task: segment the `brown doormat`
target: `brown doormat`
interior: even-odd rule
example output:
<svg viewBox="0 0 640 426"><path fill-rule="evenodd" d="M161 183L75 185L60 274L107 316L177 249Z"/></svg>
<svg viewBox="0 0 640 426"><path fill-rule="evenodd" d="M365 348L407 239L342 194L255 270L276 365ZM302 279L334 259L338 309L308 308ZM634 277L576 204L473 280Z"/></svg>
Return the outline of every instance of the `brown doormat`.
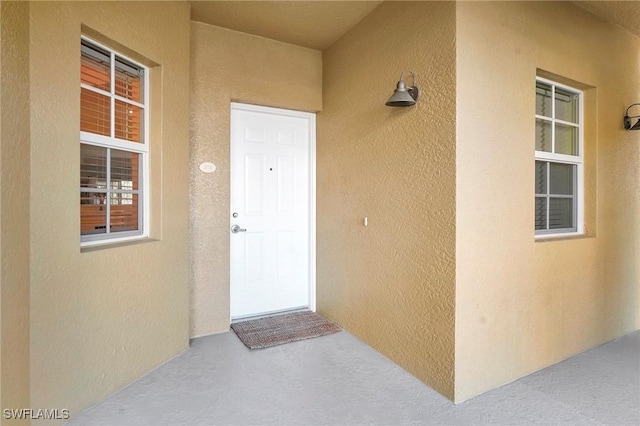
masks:
<svg viewBox="0 0 640 426"><path fill-rule="evenodd" d="M294 313L275 315L257 319L238 322L230 325L234 332L249 349L261 349L301 340L318 337L339 332L340 328L336 325L328 321L315 312L304 311Z"/></svg>

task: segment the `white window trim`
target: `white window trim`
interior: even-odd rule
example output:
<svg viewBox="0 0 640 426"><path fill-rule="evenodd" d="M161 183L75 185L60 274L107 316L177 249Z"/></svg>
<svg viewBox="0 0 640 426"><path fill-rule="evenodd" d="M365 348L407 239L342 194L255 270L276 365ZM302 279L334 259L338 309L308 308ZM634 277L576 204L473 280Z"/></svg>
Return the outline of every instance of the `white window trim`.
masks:
<svg viewBox="0 0 640 426"><path fill-rule="evenodd" d="M555 81L536 76L536 82L540 82L551 85L553 93L552 98L552 118L535 114L535 118L554 123L558 123L578 128L578 156L574 156L542 151L535 151L535 160L546 161L576 165L576 171L577 175L576 180L574 217L576 225L576 230L535 230L535 239L542 239L559 238L584 235L584 120L584 92L576 88L559 83ZM555 118L555 88L560 88L579 95L579 105L578 124L564 121ZM555 150L555 130L552 133L552 151Z"/></svg>
<svg viewBox="0 0 640 426"><path fill-rule="evenodd" d="M82 83L80 87L111 97L111 113L115 114L114 102L117 100L140 107L143 111L143 139L140 143L132 142L116 138L80 131L80 144L92 145L107 148L119 149L141 154L140 166L143 170L139 173L142 181L139 185L138 194L141 210L138 221L140 229L135 231L125 231L112 234L108 233L104 234L80 235L80 247L89 247L144 239L149 237L150 221L150 168L149 131L150 127L149 118L149 88L150 80L148 67L82 34L81 39L109 52L111 56L111 94L97 88ZM115 55L120 57L136 65L144 70L144 105L114 94L115 79L113 77L115 73ZM111 124L110 134L115 135L115 119L111 119ZM110 174L110 157L107 156L107 173ZM80 192L93 192L88 188L80 188ZM110 209L110 203L108 198L106 204L108 216Z"/></svg>

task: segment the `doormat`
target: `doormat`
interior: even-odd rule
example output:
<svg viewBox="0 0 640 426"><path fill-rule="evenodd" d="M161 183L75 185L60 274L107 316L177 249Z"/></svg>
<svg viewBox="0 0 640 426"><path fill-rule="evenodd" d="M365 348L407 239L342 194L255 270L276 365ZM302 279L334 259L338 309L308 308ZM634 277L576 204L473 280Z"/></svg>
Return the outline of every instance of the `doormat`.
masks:
<svg viewBox="0 0 640 426"><path fill-rule="evenodd" d="M296 341L318 337L339 332L340 328L336 325L328 321L315 312L305 311L271 316L252 320L247 320L231 324L231 327L240 340L250 349L262 349Z"/></svg>

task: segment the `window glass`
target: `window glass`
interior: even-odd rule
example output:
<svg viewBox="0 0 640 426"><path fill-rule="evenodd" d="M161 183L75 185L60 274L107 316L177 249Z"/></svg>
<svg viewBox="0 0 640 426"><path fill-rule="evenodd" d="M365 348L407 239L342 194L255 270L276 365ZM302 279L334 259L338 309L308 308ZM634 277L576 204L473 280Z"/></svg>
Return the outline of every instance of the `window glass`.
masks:
<svg viewBox="0 0 640 426"><path fill-rule="evenodd" d="M547 194L547 165L548 163L540 161L536 161L535 166L535 190L536 194Z"/></svg>
<svg viewBox="0 0 640 426"><path fill-rule="evenodd" d="M575 175L574 171L575 165L556 163L551 162L549 165L549 171L550 193L556 195L574 195Z"/></svg>
<svg viewBox="0 0 640 426"><path fill-rule="evenodd" d="M536 114L547 117L551 117L552 111L552 90L551 85L541 82L536 82Z"/></svg>
<svg viewBox="0 0 640 426"><path fill-rule="evenodd" d="M579 119L579 95L557 87L555 90L555 118L561 120L577 124Z"/></svg>
<svg viewBox="0 0 640 426"><path fill-rule="evenodd" d="M80 116L81 131L87 132L100 135L109 136L111 131L110 122L111 124L111 97L83 88L81 90L81 118Z"/></svg>
<svg viewBox="0 0 640 426"><path fill-rule="evenodd" d="M140 107L117 100L115 102L115 137L121 139L133 142L143 142L142 122L143 112Z"/></svg>
<svg viewBox="0 0 640 426"><path fill-rule="evenodd" d="M86 84L98 89L109 92L110 90L110 82L111 64L110 53L83 40L81 43L81 83Z"/></svg>
<svg viewBox="0 0 640 426"><path fill-rule="evenodd" d="M80 166L81 174L81 187L99 189L106 189L107 171L107 150L106 148L82 144L81 147L81 162Z"/></svg>
<svg viewBox="0 0 640 426"><path fill-rule="evenodd" d="M535 197L535 230L545 230L547 222L547 206L546 208L547 198L545 197Z"/></svg>
<svg viewBox="0 0 640 426"><path fill-rule="evenodd" d="M109 50L83 38L81 42L80 147L80 202L81 242L86 243L124 236L129 237L144 235L143 211L144 201L142 189L147 175L142 166L149 151L144 128L148 112L145 103L145 68Z"/></svg>
<svg viewBox="0 0 640 426"><path fill-rule="evenodd" d="M536 84L535 173L535 205L534 228L537 235L580 232L582 193L580 174L582 173L581 133L580 112L582 97L581 92L538 77Z"/></svg>
<svg viewBox="0 0 640 426"><path fill-rule="evenodd" d="M132 190L138 190L139 154L125 151L115 150L111 150L111 189Z"/></svg>
<svg viewBox="0 0 640 426"><path fill-rule="evenodd" d="M119 232L136 230L138 226L138 194L124 193L119 193L111 192L110 220L111 232Z"/></svg>
<svg viewBox="0 0 640 426"><path fill-rule="evenodd" d="M552 123L546 120L536 119L536 150L539 151L552 152Z"/></svg>
<svg viewBox="0 0 640 426"><path fill-rule="evenodd" d="M549 197L549 229L569 229L573 228L573 198L559 198Z"/></svg>
<svg viewBox="0 0 640 426"><path fill-rule="evenodd" d="M556 122L555 127L556 130L555 135L555 152L560 154L573 155L578 155L578 128L576 127L564 125Z"/></svg>
<svg viewBox="0 0 640 426"><path fill-rule="evenodd" d="M140 68L120 58L116 57L115 66L115 94L125 98L139 103L143 103L143 82L144 74Z"/></svg>

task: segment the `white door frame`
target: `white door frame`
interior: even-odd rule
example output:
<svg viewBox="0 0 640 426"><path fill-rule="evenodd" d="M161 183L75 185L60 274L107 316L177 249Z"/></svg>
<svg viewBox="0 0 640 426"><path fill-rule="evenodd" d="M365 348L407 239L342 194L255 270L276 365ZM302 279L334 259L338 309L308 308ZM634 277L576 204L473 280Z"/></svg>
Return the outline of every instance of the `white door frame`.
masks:
<svg viewBox="0 0 640 426"><path fill-rule="evenodd" d="M308 287L309 303L309 310L316 312L316 114L308 112L255 105L235 102L231 102L230 109L240 111L257 112L292 117L303 118L309 120L309 169L309 240L308 254L309 268ZM229 133L230 149L230 158L231 156L231 145L233 142ZM229 226L231 226L231 211L229 214ZM231 313L229 309L229 321L231 324ZM229 264L229 271L231 268L231 258ZM231 286L231 280L228 285Z"/></svg>

